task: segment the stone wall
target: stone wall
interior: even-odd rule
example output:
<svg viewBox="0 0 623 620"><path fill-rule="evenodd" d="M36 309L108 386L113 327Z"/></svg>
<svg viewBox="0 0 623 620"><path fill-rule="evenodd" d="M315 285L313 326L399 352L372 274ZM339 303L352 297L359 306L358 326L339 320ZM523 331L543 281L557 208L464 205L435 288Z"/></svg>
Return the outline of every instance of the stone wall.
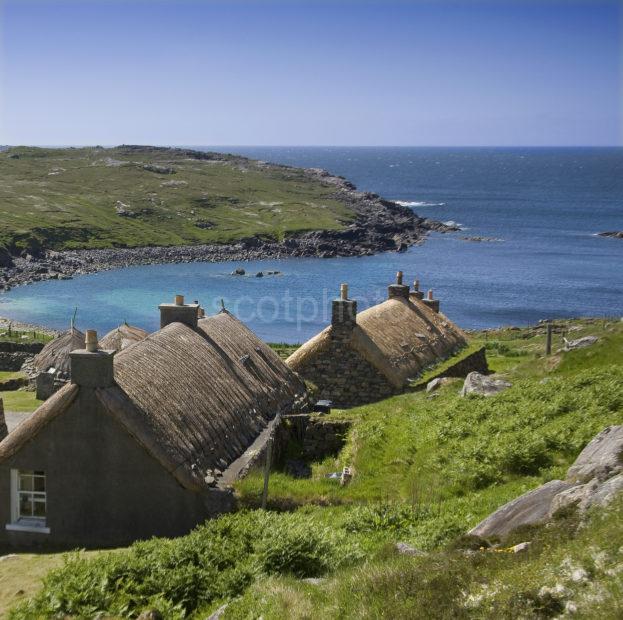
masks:
<svg viewBox="0 0 623 620"><path fill-rule="evenodd" d="M26 361L41 351L44 345L40 343L26 343L0 342L0 371L18 371Z"/></svg>
<svg viewBox="0 0 623 620"><path fill-rule="evenodd" d="M321 460L327 456L333 456L337 455L344 445L351 426L351 422L346 420L338 420L319 418L310 418L305 434L303 444L303 451L305 458L314 461Z"/></svg>
<svg viewBox="0 0 623 620"><path fill-rule="evenodd" d="M380 400L397 392L378 370L356 352L351 349L349 342L351 334L346 331L332 334L329 348L312 360L298 368L297 372L306 380L314 384L319 389L315 398L331 400L335 407L342 408L351 407Z"/></svg>
<svg viewBox="0 0 623 620"><path fill-rule="evenodd" d="M484 345L483 347L466 356L447 368L432 376L427 381L427 383L437 378L449 377L462 378L466 377L471 372L478 372L485 375L489 373L488 363L486 357L486 351ZM416 386L420 389L426 387L426 382Z"/></svg>
<svg viewBox="0 0 623 620"><path fill-rule="evenodd" d="M344 445L352 423L348 420L340 420L324 417L317 414L298 414L284 417L276 437L274 450L275 460L285 453L287 444L292 441L296 442L302 446L302 457L309 461L318 461L323 459L327 456L336 456Z"/></svg>

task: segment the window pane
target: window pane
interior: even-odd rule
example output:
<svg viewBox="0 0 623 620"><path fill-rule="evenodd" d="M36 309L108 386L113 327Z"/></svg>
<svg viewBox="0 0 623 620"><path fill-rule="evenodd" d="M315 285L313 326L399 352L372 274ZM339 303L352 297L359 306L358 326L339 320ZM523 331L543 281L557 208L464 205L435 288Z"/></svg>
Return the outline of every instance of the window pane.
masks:
<svg viewBox="0 0 623 620"><path fill-rule="evenodd" d="M20 472L19 479L19 490L24 491L33 491L33 479L32 475L26 474Z"/></svg>
<svg viewBox="0 0 623 620"><path fill-rule="evenodd" d="M43 476L37 476L35 477L34 478L34 491L41 492L45 492L45 477Z"/></svg>
<svg viewBox="0 0 623 620"><path fill-rule="evenodd" d="M33 516L38 517L45 517L46 515L46 509L45 500L41 501L35 500L34 505Z"/></svg>
<svg viewBox="0 0 623 620"><path fill-rule="evenodd" d="M32 498L27 494L20 494L19 503L19 516L24 517L32 516L34 512Z"/></svg>

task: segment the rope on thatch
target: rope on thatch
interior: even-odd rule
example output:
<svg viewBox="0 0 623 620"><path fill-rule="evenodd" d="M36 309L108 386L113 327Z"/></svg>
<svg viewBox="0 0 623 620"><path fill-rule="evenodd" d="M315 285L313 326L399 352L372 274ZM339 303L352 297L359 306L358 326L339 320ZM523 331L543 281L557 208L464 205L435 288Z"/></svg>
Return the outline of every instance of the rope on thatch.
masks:
<svg viewBox="0 0 623 620"><path fill-rule="evenodd" d="M70 376L70 360L69 353L74 350L79 349L83 349L85 345L85 335L77 329L73 327L67 331L58 336L47 344L33 359L33 364L36 370L40 372L45 372L51 368L55 368L66 376Z"/></svg>

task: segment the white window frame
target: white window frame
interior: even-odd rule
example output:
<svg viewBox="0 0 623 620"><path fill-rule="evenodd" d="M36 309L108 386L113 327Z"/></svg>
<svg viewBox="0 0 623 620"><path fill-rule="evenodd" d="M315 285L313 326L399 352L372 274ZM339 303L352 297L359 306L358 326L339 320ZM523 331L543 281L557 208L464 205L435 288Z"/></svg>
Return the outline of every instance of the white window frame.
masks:
<svg viewBox="0 0 623 620"><path fill-rule="evenodd" d="M50 534L50 529L47 525L46 518L36 517L20 517L19 510L19 478L20 470L16 469L11 469L10 474L11 500L11 523L6 524L6 530L13 531L20 531L46 534ZM36 492L45 495L46 505L46 513L47 511L47 486L45 492Z"/></svg>

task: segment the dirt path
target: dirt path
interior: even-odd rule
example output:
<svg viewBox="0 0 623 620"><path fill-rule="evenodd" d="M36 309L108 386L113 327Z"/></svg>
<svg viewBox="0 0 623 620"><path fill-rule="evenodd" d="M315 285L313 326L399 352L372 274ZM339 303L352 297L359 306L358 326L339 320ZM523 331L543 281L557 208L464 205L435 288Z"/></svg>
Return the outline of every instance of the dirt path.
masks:
<svg viewBox="0 0 623 620"><path fill-rule="evenodd" d="M6 411L5 414L5 418L7 426L9 433L13 431L19 424L29 418L33 413L16 412Z"/></svg>

